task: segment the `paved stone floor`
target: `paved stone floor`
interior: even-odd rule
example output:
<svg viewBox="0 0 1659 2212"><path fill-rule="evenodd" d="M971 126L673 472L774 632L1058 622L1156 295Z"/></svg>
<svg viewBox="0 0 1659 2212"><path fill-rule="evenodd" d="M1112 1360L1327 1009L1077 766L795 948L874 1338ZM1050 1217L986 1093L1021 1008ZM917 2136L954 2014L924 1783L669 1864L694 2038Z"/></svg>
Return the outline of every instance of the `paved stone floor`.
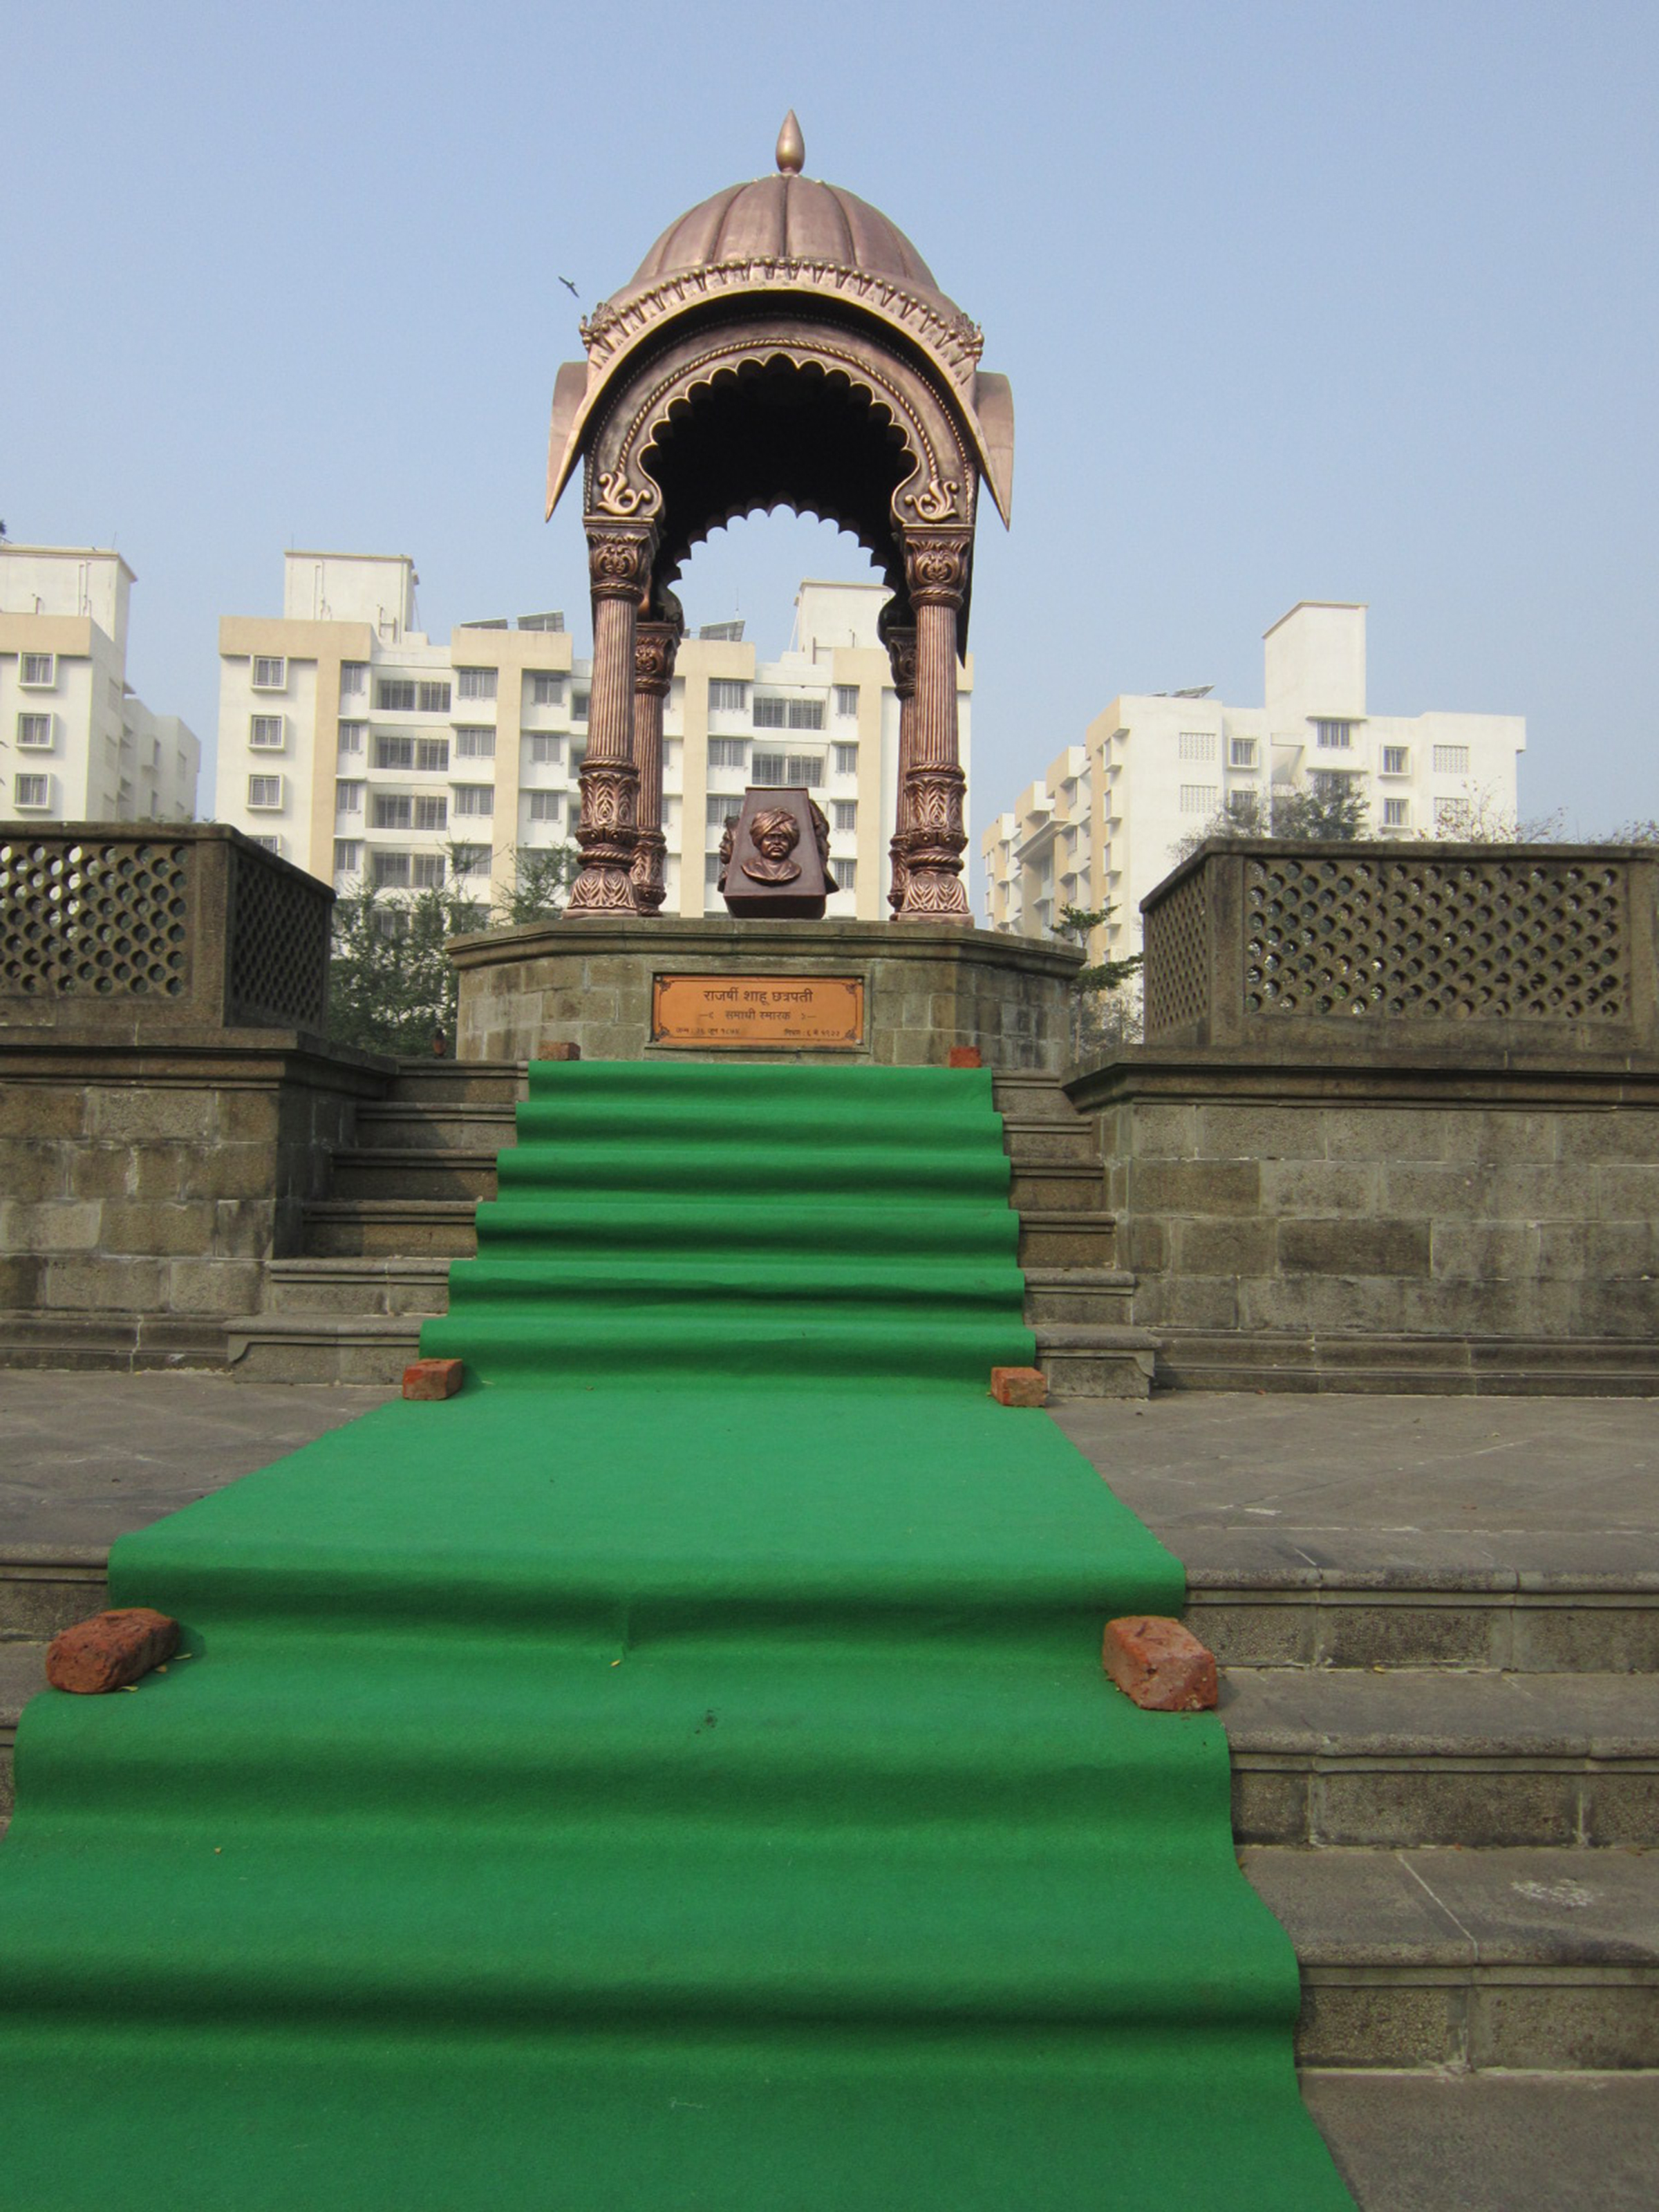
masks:
<svg viewBox="0 0 1659 2212"><path fill-rule="evenodd" d="M1659 1411L1650 1401L1188 1395L1158 1400L1062 1403L1053 1416L1127 1501L1194 1570L1267 1574L1320 1565L1459 1576L1473 1567L1547 1575L1659 1571ZM1450 2075L1326 2072L1304 2075L1304 2092L1364 2212L1648 2212L1659 2197L1659 2075ZM100 1553L119 1533L158 1517L387 1400L387 1389L246 1384L202 1374L96 1376L0 1370L0 1555Z"/></svg>

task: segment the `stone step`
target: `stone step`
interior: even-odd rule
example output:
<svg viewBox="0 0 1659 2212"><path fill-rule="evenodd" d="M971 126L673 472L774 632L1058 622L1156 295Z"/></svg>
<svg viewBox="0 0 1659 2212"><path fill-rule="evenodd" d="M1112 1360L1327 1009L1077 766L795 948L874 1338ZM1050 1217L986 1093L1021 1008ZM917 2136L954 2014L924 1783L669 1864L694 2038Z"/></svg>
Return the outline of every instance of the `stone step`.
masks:
<svg viewBox="0 0 1659 2212"><path fill-rule="evenodd" d="M1098 1322L1084 1325L1045 1323L1034 1326L1039 1365L1047 1377L1051 1399L1146 1397L1152 1388L1158 1339L1148 1330Z"/></svg>
<svg viewBox="0 0 1659 2212"><path fill-rule="evenodd" d="M1133 1273L1114 1268L1025 1268L1025 1317L1032 1326L1102 1323L1116 1326L1128 1326L1135 1280Z"/></svg>
<svg viewBox="0 0 1659 2212"><path fill-rule="evenodd" d="M1303 2003L1296 2041L1298 2063L1313 2068L1603 2069L1659 2068L1659 1854L1634 1849L1322 1850L1250 1847L1239 1855L1243 1873L1291 1936L1302 1969Z"/></svg>
<svg viewBox="0 0 1659 2212"><path fill-rule="evenodd" d="M476 1200L471 1198L383 1199L335 1199L307 1202L302 1218L307 1257L404 1256L471 1257L477 1255Z"/></svg>
<svg viewBox="0 0 1659 2212"><path fill-rule="evenodd" d="M331 1195L343 1199L480 1199L495 1196L497 1146L468 1147L426 1146L358 1146L333 1152L331 1163Z"/></svg>
<svg viewBox="0 0 1659 2212"><path fill-rule="evenodd" d="M1068 1123L1057 1118L1003 1116L1004 1149L1018 1166L1065 1163L1099 1176L1103 1168L1097 1137L1091 1126L1079 1119Z"/></svg>
<svg viewBox="0 0 1659 2212"><path fill-rule="evenodd" d="M410 1059L400 1061L389 1093L391 1101L400 1103L424 1103L436 1104L470 1103L509 1106L528 1094L527 1062Z"/></svg>
<svg viewBox="0 0 1659 2212"><path fill-rule="evenodd" d="M1340 1670L1447 1667L1522 1674L1659 1674L1659 1574L1620 1568L1597 1573L1521 1574L1510 1568L1379 1569L1364 1573L1311 1565L1248 1576L1229 1568L1188 1568L1187 1620L1224 1668Z"/></svg>
<svg viewBox="0 0 1659 2212"><path fill-rule="evenodd" d="M1018 1260L1022 1268L1089 1269L1114 1267L1116 1258L1116 1218L1112 1212L1100 1209L1034 1203L1019 1206Z"/></svg>
<svg viewBox="0 0 1659 2212"><path fill-rule="evenodd" d="M1105 1194L1103 1171L1100 1161L1042 1160L1025 1161L1017 1158L1011 1159L1010 1202L1021 1211L1088 1211L1098 1207Z"/></svg>
<svg viewBox="0 0 1659 2212"><path fill-rule="evenodd" d="M63 1629L105 1608L107 1551L103 1547L15 1545L0 1553L0 1650L13 1643L50 1638Z"/></svg>
<svg viewBox="0 0 1659 2212"><path fill-rule="evenodd" d="M471 1153L495 1150L515 1140L515 1108L514 1103L416 1100L411 1102L392 1101L360 1105L356 1112L356 1146L380 1150L456 1151Z"/></svg>
<svg viewBox="0 0 1659 2212"><path fill-rule="evenodd" d="M0 1834L9 1824L14 1807L14 1752L18 1722L23 1703L45 1684L44 1668L47 1644L46 1640L0 1640ZM88 1611L101 1609L94 1605Z"/></svg>
<svg viewBox="0 0 1659 2212"><path fill-rule="evenodd" d="M1033 1073L995 1073L993 1082L993 1097L996 1110L1006 1118L1024 1121L1041 1121L1088 1127L1088 1118L1079 1115L1066 1095L1059 1077Z"/></svg>
<svg viewBox="0 0 1659 2212"><path fill-rule="evenodd" d="M1659 1830L1659 1676L1400 1669L1336 1670L1226 1668L1219 1711L1232 1749L1234 1831L1241 1843L1401 1848L1443 1843L1473 1846L1613 1846L1647 1844Z"/></svg>
<svg viewBox="0 0 1659 2212"><path fill-rule="evenodd" d="M1452 1336L1308 1336L1253 1331L1205 1332L1164 1326L1158 1372L1159 1388L1186 1390L1567 1396L1644 1396L1659 1395L1659 1347L1650 1339L1482 1339Z"/></svg>
<svg viewBox="0 0 1659 2212"><path fill-rule="evenodd" d="M261 1310L264 1314L373 1316L404 1315L423 1316L447 1312L449 1260L444 1257L363 1256L302 1258L266 1262Z"/></svg>
<svg viewBox="0 0 1659 2212"><path fill-rule="evenodd" d="M269 1382L398 1383L405 1367L417 1358L422 1315L309 1311L263 1313L235 1318L224 1324L227 1363L240 1380Z"/></svg>

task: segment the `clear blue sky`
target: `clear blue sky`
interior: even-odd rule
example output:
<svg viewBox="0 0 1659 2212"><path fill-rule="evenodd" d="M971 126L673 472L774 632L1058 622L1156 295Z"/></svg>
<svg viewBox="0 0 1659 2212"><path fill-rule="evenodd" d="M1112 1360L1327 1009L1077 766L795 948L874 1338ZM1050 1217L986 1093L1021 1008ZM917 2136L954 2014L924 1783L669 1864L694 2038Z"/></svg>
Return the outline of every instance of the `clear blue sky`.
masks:
<svg viewBox="0 0 1659 2212"><path fill-rule="evenodd" d="M975 833L1114 694L1212 682L1231 702L1260 702L1261 631L1299 597L1367 600L1373 710L1489 709L1528 717L1522 807L1589 833L1657 813L1659 7L1643 4L1041 5L601 6L151 6L0 0L6 94L0 257L0 513L15 540L117 543L137 571L129 672L149 703L214 736L219 616L280 611L281 551L289 544L413 554L426 625L559 605L586 629L579 516L541 521L547 413L556 365L580 353L568 276L587 303L621 286L672 218L725 183L767 171L783 110L799 111L809 167L886 210L986 333L985 364L1012 377L1019 428L1012 535L985 504L975 580ZM867 572L852 541L781 516L741 524L699 552L682 592L693 621L744 611L763 652L782 648L800 574Z"/></svg>

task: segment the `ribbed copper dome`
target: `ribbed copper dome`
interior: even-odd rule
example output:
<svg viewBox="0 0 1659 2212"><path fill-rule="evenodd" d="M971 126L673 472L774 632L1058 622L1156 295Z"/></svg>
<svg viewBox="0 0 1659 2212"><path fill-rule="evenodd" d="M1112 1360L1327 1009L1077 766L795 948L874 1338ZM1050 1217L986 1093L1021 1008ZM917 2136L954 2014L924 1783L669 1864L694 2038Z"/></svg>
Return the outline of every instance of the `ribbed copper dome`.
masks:
<svg viewBox="0 0 1659 2212"><path fill-rule="evenodd" d="M805 176L780 173L727 187L681 216L661 234L626 288L613 297L617 306L666 276L735 261L770 259L815 263L892 277L908 289L941 301L953 316L959 312L938 287L930 270L909 240L883 213L849 191Z"/></svg>

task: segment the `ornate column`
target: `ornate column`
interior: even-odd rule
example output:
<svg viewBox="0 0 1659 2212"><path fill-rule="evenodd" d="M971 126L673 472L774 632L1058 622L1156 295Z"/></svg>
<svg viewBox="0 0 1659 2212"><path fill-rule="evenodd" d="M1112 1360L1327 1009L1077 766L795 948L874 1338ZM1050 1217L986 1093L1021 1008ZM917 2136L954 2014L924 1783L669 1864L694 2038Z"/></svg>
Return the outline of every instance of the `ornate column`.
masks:
<svg viewBox="0 0 1659 2212"><path fill-rule="evenodd" d="M902 906L907 878L906 846L909 829L908 780L914 761L916 629L902 601L896 599L886 602L878 622L878 632L888 653L894 687L900 707L895 833L890 842L890 876L888 902L896 915Z"/></svg>
<svg viewBox="0 0 1659 2212"><path fill-rule="evenodd" d="M638 774L634 749L635 651L638 607L649 584L653 532L651 526L591 517L586 520L594 640L587 749L580 775L580 810L576 837L584 862L568 902L567 913L601 911L626 914L639 911L630 875L637 842Z"/></svg>
<svg viewBox="0 0 1659 2212"><path fill-rule="evenodd" d="M678 647L684 625L676 609L676 619L637 621L634 656L634 748L638 778L637 837L631 872L635 906L641 911L654 914L660 910L665 897L665 842L661 825L664 702L671 687Z"/></svg>
<svg viewBox="0 0 1659 2212"><path fill-rule="evenodd" d="M912 757L902 777L899 817L903 829L906 879L898 919L972 924L961 872L966 838L963 819L965 778L958 763L957 620L965 596L972 540L970 530L917 528L902 533L908 596L917 615Z"/></svg>

